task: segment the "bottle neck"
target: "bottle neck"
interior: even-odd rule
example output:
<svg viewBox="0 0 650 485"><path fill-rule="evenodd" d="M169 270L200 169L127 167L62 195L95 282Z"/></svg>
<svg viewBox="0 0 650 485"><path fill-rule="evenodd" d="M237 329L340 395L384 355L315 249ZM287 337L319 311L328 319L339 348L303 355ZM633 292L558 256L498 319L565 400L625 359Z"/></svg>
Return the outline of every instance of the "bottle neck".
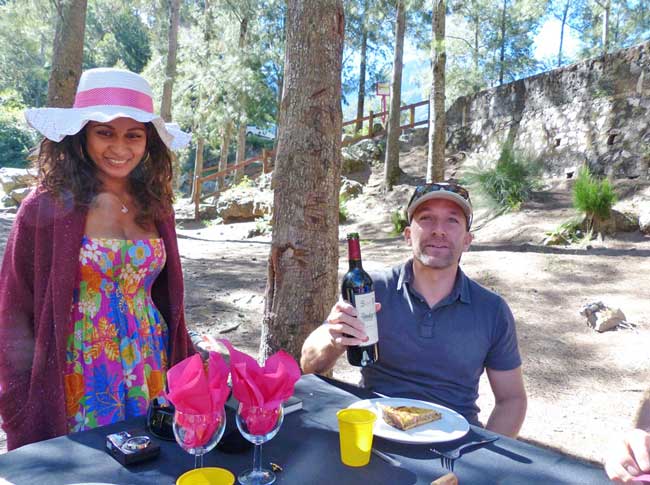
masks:
<svg viewBox="0 0 650 485"><path fill-rule="evenodd" d="M358 239L348 239L349 269L351 270L357 268L361 269L362 267L360 244Z"/></svg>

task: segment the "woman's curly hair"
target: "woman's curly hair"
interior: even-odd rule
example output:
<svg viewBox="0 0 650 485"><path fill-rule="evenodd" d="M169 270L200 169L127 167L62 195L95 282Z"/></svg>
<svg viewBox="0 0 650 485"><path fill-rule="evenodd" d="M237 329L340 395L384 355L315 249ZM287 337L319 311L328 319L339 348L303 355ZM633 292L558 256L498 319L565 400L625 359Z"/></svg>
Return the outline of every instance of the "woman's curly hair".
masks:
<svg viewBox="0 0 650 485"><path fill-rule="evenodd" d="M77 206L88 206L103 187L97 176L97 169L86 149L86 127L76 134L67 136L59 142L43 139L34 163L38 171L38 180L40 185L58 197L71 193ZM173 211L172 168L172 153L161 139L152 123L145 123L147 139L146 154L143 159L129 175L129 192L137 203L139 209L135 220L138 225L145 227L154 221L163 219Z"/></svg>

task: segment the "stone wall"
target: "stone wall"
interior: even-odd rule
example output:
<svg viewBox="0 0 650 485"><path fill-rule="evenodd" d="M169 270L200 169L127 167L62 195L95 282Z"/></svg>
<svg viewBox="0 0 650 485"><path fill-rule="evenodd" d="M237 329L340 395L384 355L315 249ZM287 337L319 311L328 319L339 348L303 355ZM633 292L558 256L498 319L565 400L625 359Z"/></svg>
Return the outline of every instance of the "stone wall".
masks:
<svg viewBox="0 0 650 485"><path fill-rule="evenodd" d="M447 152L467 151L470 163L494 163L504 143L511 142L515 148L542 162L547 175L564 175L565 171L587 163L594 173L620 178L649 178L650 146L650 42L477 93L472 96L458 98L447 112L448 134Z"/></svg>

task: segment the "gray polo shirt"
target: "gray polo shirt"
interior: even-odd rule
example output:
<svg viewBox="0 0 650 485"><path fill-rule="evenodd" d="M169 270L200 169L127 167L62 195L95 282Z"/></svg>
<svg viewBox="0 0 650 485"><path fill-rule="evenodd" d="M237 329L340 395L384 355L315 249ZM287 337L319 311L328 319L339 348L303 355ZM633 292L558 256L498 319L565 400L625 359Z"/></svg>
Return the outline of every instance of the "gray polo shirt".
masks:
<svg viewBox="0 0 650 485"><path fill-rule="evenodd" d="M471 280L459 268L453 289L449 295L431 308L412 286L413 276L412 259L387 271L371 275L375 285L375 297L383 306L378 314L379 346L379 362L362 370L363 385L374 391L394 397L414 398L438 403L456 410L473 424L478 424L477 416L479 409L477 405L479 379L485 367L496 370L513 370L521 365L513 315L504 299Z"/></svg>

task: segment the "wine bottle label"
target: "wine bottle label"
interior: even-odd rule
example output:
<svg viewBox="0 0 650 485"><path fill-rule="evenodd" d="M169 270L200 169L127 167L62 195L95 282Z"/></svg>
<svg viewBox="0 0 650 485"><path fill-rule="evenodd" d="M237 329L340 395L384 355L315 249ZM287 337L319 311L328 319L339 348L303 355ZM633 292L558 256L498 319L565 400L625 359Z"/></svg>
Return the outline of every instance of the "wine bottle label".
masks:
<svg viewBox="0 0 650 485"><path fill-rule="evenodd" d="M366 333L369 339L369 340L362 345L371 345L378 342L378 334L375 304L375 299L374 292L371 292L363 294L354 294L354 305L358 312L358 317L364 324Z"/></svg>

